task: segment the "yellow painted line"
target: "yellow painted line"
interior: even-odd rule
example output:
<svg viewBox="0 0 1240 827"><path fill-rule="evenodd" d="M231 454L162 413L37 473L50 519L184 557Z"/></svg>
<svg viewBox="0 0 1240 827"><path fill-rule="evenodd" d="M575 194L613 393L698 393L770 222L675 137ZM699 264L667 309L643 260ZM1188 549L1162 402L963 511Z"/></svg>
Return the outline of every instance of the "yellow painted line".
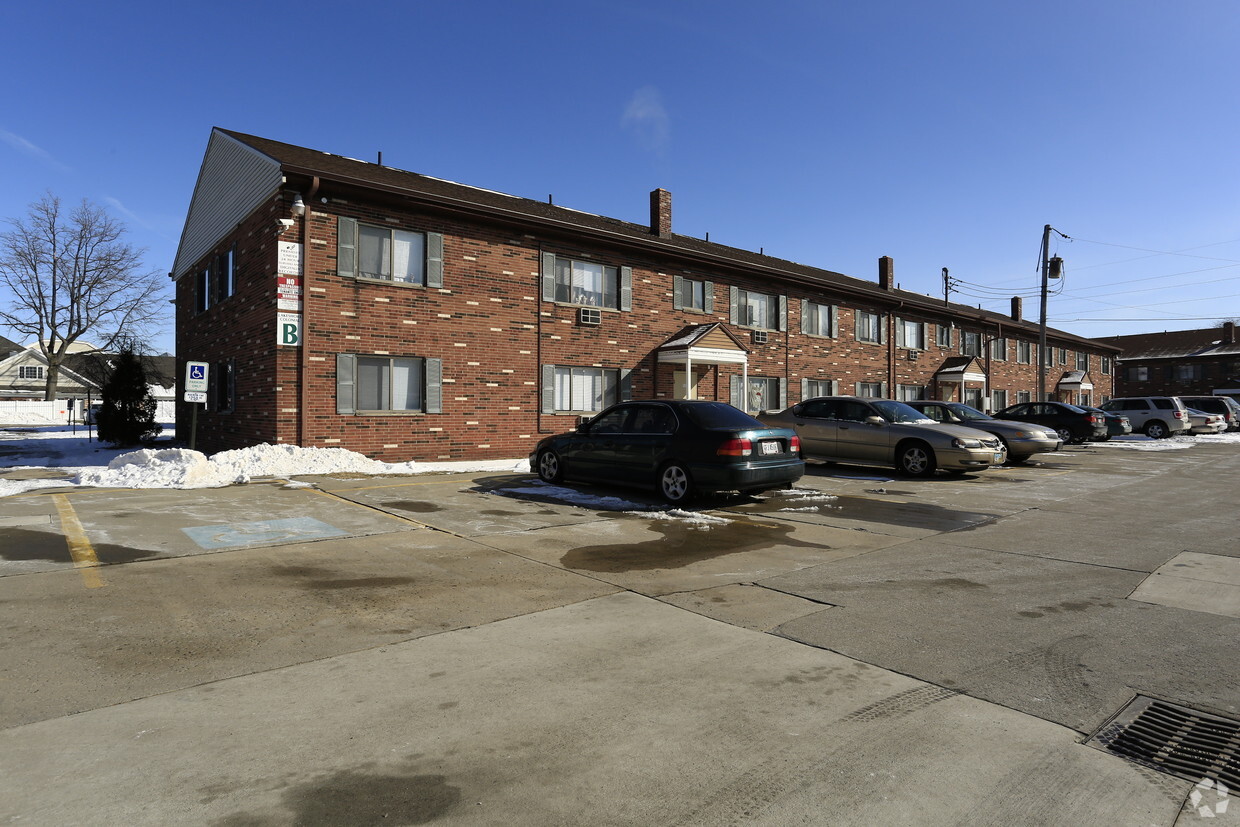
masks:
<svg viewBox="0 0 1240 827"><path fill-rule="evenodd" d="M418 482L412 482L396 483L389 485L384 485L342 488L335 490L344 491L359 491L380 489L398 487L406 487L432 485L459 484L464 480L459 479L446 479Z"/></svg>
<svg viewBox="0 0 1240 827"><path fill-rule="evenodd" d="M52 497L57 509L62 530L66 540L70 554L76 568L80 570L86 588L100 588L106 585L98 570L99 562L91 544L67 497L61 493Z"/></svg>

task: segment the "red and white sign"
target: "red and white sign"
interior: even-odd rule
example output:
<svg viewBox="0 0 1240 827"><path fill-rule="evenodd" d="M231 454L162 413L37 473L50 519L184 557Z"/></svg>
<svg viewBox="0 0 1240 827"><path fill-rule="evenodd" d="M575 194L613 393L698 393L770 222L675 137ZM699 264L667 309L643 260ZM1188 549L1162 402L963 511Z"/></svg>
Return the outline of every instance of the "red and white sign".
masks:
<svg viewBox="0 0 1240 827"><path fill-rule="evenodd" d="M302 293L301 278L292 276L277 276L277 310L282 311L300 312L302 308Z"/></svg>

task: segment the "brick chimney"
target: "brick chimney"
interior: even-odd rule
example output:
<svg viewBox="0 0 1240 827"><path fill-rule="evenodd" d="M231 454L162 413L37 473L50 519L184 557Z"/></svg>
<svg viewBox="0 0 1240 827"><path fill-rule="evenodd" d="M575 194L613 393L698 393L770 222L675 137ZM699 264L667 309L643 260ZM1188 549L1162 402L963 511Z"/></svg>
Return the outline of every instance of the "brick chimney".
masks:
<svg viewBox="0 0 1240 827"><path fill-rule="evenodd" d="M660 188L650 192L650 233L662 237L667 237L671 235L671 192Z"/></svg>
<svg viewBox="0 0 1240 827"><path fill-rule="evenodd" d="M1231 321L1223 322L1223 342L1230 345L1236 344L1236 340L1235 323Z"/></svg>
<svg viewBox="0 0 1240 827"><path fill-rule="evenodd" d="M878 283L880 288L886 290L894 290L894 262L892 258L888 256L884 256L879 259L879 276Z"/></svg>
<svg viewBox="0 0 1240 827"><path fill-rule="evenodd" d="M1018 296L1014 296L1011 300L1011 318L1015 321L1022 321L1023 315L1023 302L1022 298Z"/></svg>

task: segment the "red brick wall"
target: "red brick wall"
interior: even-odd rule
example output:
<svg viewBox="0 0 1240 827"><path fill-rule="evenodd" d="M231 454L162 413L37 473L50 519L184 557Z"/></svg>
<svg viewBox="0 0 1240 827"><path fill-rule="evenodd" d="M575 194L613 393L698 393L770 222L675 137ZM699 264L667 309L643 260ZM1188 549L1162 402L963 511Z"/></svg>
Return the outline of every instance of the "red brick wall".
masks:
<svg viewBox="0 0 1240 827"><path fill-rule="evenodd" d="M754 345L748 328L729 327L750 349L748 375L785 379L789 404L800 399L802 377L839 380L841 393L854 393L857 381L886 382L893 397L896 384L930 385L944 358L959 355L960 330L954 330L952 349L937 348L933 325L950 319L928 316L927 350L914 361L894 345L891 308L864 305L735 273L694 271L633 255L631 251L482 224L430 212L388 209L314 197L306 217L281 236L276 235L274 218L288 216L286 205L273 200L249 218L219 246L237 243L238 294L195 316L192 272L178 283L178 354L182 360L236 359L236 410L232 413L199 413L198 447L209 452L269 441L343 447L386 461L513 458L526 455L540 436L573 427L576 416L541 413L541 365L552 364L630 370L634 398L671 397L675 365L656 365L654 350L684 325L729 321L729 287L787 295L787 331L768 331L768 344ZM336 411L336 356L339 352L442 359L443 414L337 415ZM338 276L336 266L337 216L414 231L444 234L444 288L356 281ZM544 251L632 269L632 311L603 311L600 326L579 325L576 307L541 301L540 254ZM309 242L304 249L302 347L276 347L276 252L279 239L302 242L303 221L308 221ZM674 310L672 293L675 274L714 282L713 314ZM800 304L802 298L839 305L837 338L801 334ZM730 401L731 376L741 373L738 365L695 365L699 397ZM1017 365L1012 344L1009 362L993 364L993 386L1014 392L1034 389L1037 365ZM857 307L887 315L887 344L858 343L855 335ZM188 405L179 406L179 433L188 437ZM1047 381L1053 384L1063 372L1051 368Z"/></svg>

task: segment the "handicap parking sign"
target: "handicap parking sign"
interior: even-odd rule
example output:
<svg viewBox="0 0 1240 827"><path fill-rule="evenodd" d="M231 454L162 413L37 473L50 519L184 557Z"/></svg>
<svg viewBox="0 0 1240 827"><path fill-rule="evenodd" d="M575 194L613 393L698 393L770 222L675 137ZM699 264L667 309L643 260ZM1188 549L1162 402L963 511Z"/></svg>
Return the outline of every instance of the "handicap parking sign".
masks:
<svg viewBox="0 0 1240 827"><path fill-rule="evenodd" d="M185 391L205 392L208 388L208 379L209 363L203 362L187 362L186 367Z"/></svg>

